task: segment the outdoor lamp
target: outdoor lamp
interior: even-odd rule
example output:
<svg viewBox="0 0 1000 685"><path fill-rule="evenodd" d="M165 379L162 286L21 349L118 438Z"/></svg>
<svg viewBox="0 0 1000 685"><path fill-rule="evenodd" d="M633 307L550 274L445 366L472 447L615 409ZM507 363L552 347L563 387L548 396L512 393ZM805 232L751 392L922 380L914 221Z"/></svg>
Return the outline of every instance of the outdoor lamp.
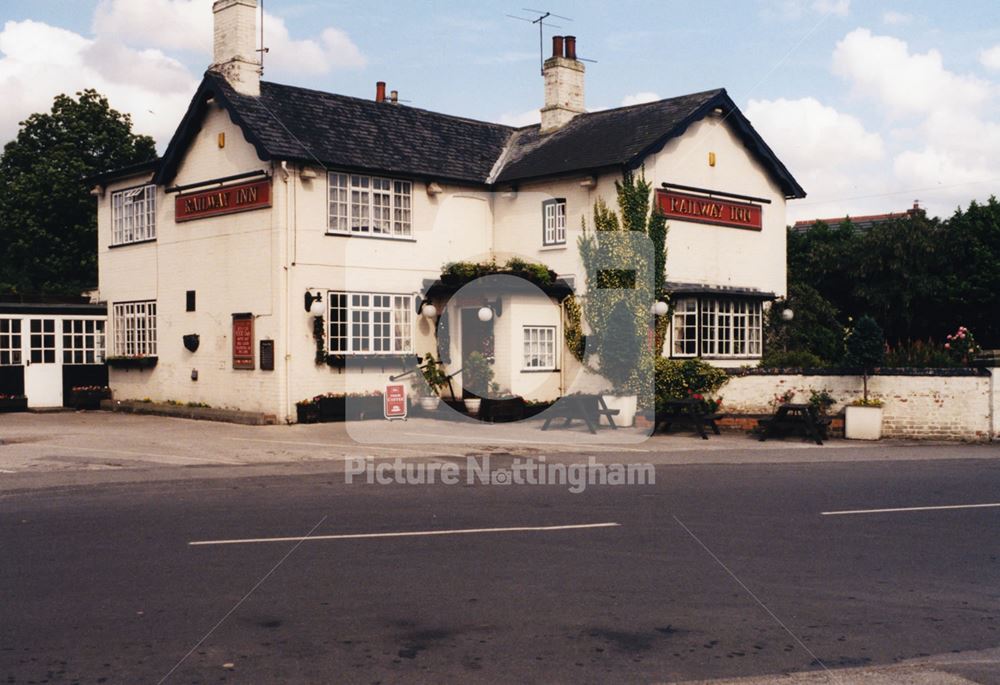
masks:
<svg viewBox="0 0 1000 685"><path fill-rule="evenodd" d="M314 316L321 316L326 312L322 301L322 295L319 291L314 295L307 290L304 297L305 311Z"/></svg>
<svg viewBox="0 0 1000 685"><path fill-rule="evenodd" d="M424 303L421 309L421 313L425 318L430 319L434 319L437 315L437 310L436 306L430 303Z"/></svg>
<svg viewBox="0 0 1000 685"><path fill-rule="evenodd" d="M489 306L485 305L478 310L478 319L482 322L486 322L490 321L493 317L493 310Z"/></svg>
<svg viewBox="0 0 1000 685"><path fill-rule="evenodd" d="M661 300L654 303L651 307L651 313L656 316L663 316L667 314L669 310L669 307L667 303Z"/></svg>
<svg viewBox="0 0 1000 685"><path fill-rule="evenodd" d="M790 308L785 308L781 313L782 319L787 322L793 320L794 316L794 311Z"/></svg>

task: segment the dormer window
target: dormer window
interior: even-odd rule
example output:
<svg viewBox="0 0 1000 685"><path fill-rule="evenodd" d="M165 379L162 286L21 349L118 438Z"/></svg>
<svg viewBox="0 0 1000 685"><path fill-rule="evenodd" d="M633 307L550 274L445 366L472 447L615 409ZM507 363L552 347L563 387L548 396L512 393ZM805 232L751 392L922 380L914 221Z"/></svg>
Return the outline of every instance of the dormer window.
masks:
<svg viewBox="0 0 1000 685"><path fill-rule="evenodd" d="M543 202L543 246L566 245L566 199L553 199Z"/></svg>
<svg viewBox="0 0 1000 685"><path fill-rule="evenodd" d="M156 210L155 204L156 186L151 184L112 193L112 245L121 245L152 240L156 238L155 214Z"/></svg>
<svg viewBox="0 0 1000 685"><path fill-rule="evenodd" d="M328 176L329 190L329 210L328 233L390 238L410 238L412 234L411 216L412 200L412 183L408 181L361 175L331 172Z"/></svg>

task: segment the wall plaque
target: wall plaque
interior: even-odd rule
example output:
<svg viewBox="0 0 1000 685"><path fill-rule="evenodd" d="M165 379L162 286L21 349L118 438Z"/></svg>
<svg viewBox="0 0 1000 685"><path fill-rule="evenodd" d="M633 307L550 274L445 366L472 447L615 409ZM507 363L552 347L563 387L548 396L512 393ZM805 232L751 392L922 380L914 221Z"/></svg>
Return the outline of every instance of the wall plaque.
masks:
<svg viewBox="0 0 1000 685"><path fill-rule="evenodd" d="M762 230L762 208L759 204L746 203L688 194L669 190L657 189L656 193L657 203L660 209L667 217L686 221L754 230Z"/></svg>
<svg viewBox="0 0 1000 685"><path fill-rule="evenodd" d="M232 352L234 369L247 369L251 370L255 368L254 341L254 320L252 314L233 314L232 329Z"/></svg>
<svg viewBox="0 0 1000 685"><path fill-rule="evenodd" d="M259 344L260 350L260 369L267 371L274 371L274 340L261 340Z"/></svg>
<svg viewBox="0 0 1000 685"><path fill-rule="evenodd" d="M175 222L181 222L220 215L271 207L271 180L266 180L230 186L184 195L178 195L175 199Z"/></svg>

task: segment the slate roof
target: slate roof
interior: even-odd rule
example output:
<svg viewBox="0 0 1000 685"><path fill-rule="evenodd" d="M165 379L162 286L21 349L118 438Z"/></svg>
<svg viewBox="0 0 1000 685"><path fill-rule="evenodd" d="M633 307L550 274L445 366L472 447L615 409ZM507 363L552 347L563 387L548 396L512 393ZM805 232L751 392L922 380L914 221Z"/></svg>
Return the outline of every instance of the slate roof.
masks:
<svg viewBox="0 0 1000 685"><path fill-rule="evenodd" d="M398 104L384 103L262 81L260 97L238 94L221 75L207 72L165 154L155 176L157 183L171 183L184 152L199 128L210 96L223 105L262 159L316 162L330 168L363 171L484 185L510 184L529 179L623 167L633 168L717 107L722 108L738 136L789 197L805 197L803 190L721 88L650 103L578 115L560 130L542 137L538 125L518 128L446 115Z"/></svg>

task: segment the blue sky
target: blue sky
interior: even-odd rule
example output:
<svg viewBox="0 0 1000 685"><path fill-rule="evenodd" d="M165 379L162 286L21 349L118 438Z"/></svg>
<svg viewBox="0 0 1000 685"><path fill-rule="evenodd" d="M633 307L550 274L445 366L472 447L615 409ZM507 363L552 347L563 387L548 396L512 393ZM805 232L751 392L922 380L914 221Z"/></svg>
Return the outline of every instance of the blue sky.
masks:
<svg viewBox="0 0 1000 685"><path fill-rule="evenodd" d="M790 207L790 218L906 208L917 197L935 214L948 214L956 205L987 197L1000 185L1000 3L990 0L946 3L917 1L781 0L687 3L626 1L541 3L542 8L571 18L553 32L577 35L580 55L598 61L587 65L587 106L601 108L723 86L740 105L810 193L809 198ZM506 123L528 123L541 103L542 85L538 70L538 36L535 27L504 15L529 16L520 1L466 3L443 0L367 3L332 0L265 0L267 56L265 79L371 98L376 80L384 80L413 106ZM162 150L210 56L211 0L96 0L71 2L6 0L0 10L0 90L8 107L0 117L0 136L10 138L20 118L48 106L54 94L91 85L107 93L116 107L133 113L138 129L155 135Z"/></svg>

